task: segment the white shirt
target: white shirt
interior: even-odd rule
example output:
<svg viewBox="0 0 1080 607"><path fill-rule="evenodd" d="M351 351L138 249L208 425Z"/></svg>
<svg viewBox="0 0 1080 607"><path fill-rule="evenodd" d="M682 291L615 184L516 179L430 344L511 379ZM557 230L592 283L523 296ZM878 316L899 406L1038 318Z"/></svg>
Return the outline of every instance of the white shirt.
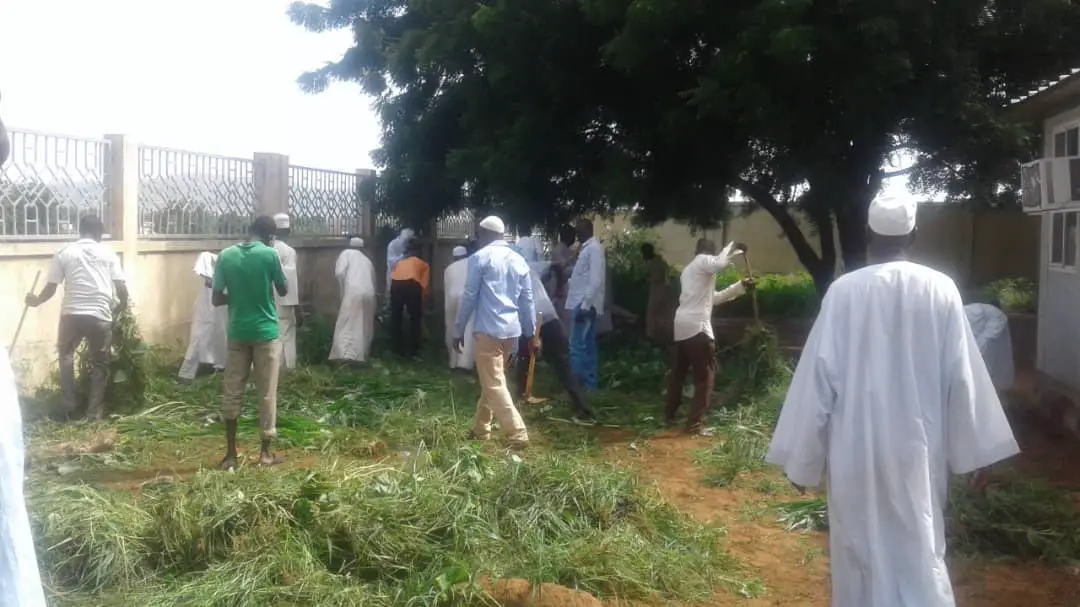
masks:
<svg viewBox="0 0 1080 607"><path fill-rule="evenodd" d="M700 333L706 334L710 339L714 339L714 332L712 324L712 314L714 305L720 304L745 294L745 288L740 281L718 292L715 289L717 274L730 264L731 260L729 255L723 253L719 255L711 255L699 254L685 267L680 277L681 289L678 307L675 314L673 329L675 341L683 341L691 338Z"/></svg>
<svg viewBox="0 0 1080 607"><path fill-rule="evenodd" d="M280 306L299 306L298 289L297 257L295 250L290 246L280 240L274 239L274 249L278 252L282 266L282 270L287 282L287 292L284 297L278 296L275 290L275 297Z"/></svg>
<svg viewBox="0 0 1080 607"><path fill-rule="evenodd" d="M568 292L565 306L567 310L572 310L579 306L584 310L595 309L598 316L602 315L604 311L606 292L606 262L604 249L600 242L595 237L591 237L582 245L568 284Z"/></svg>
<svg viewBox="0 0 1080 607"><path fill-rule="evenodd" d="M61 315L88 315L108 322L112 321L112 309L114 302L114 281L125 281L119 258L108 246L90 239L81 239L63 248L53 257L47 276L47 283L63 284L64 288Z"/></svg>
<svg viewBox="0 0 1080 607"><path fill-rule="evenodd" d="M529 264L533 290L533 296L536 312L541 315L541 320L542 324L546 324L551 321L560 319L558 314L540 278L551 264L550 262L533 262Z"/></svg>
<svg viewBox="0 0 1080 607"><path fill-rule="evenodd" d="M791 382L766 460L783 468L791 482L812 488L827 479L833 607L951 607L955 604L945 561L944 513L949 473L962 474L990 465L1019 451L965 313L960 293L951 278L924 266L902 261L865 267L840 277L827 292Z"/></svg>

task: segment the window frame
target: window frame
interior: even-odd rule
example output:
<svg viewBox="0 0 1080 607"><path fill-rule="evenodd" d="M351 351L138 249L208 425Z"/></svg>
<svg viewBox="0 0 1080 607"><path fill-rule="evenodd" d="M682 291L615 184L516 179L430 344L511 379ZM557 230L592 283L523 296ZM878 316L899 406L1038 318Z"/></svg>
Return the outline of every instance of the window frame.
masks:
<svg viewBox="0 0 1080 607"><path fill-rule="evenodd" d="M1051 151L1050 158L1072 158L1080 156L1080 121L1077 121L1064 124L1055 128L1050 139L1050 143ZM1069 132L1076 132L1077 145L1075 154L1069 154L1068 143L1069 145L1068 136ZM1056 141L1058 135L1064 135L1064 154L1058 155Z"/></svg>
<svg viewBox="0 0 1080 607"><path fill-rule="evenodd" d="M1050 220L1047 255L1048 269L1055 272L1070 273L1077 273L1077 262L1080 257L1080 209L1064 209L1048 213ZM1054 220L1060 216L1062 223L1061 246L1062 258L1060 262L1053 262L1053 253L1056 240ZM1066 242L1068 242L1068 218L1071 215L1076 217L1076 222L1073 227L1073 240L1074 244L1071 259L1066 259Z"/></svg>

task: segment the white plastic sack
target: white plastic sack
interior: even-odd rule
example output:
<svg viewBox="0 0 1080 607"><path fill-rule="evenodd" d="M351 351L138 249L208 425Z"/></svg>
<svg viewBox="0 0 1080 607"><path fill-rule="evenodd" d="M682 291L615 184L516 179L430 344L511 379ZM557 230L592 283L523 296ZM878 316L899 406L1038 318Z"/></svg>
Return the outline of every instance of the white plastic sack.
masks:
<svg viewBox="0 0 1080 607"><path fill-rule="evenodd" d="M1000 391L1011 388L1015 380L1015 371L1011 339L1007 315L996 307L988 304L975 303L964 306L964 309L992 380L996 389Z"/></svg>

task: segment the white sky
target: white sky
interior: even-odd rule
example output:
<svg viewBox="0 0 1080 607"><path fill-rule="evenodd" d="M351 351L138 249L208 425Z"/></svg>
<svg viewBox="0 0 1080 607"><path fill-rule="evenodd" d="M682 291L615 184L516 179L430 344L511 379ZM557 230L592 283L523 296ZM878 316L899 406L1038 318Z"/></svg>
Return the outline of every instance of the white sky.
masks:
<svg viewBox="0 0 1080 607"><path fill-rule="evenodd" d="M354 83L337 83L320 95L303 94L294 81L302 73L339 57L351 44L350 31L313 34L291 23L285 13L290 0L0 0L0 88L4 121L12 127L91 137L112 133L128 134L147 144L246 158L256 151L289 154L291 163L344 171L372 167L369 154L379 144L379 124L368 100ZM884 187L882 195L909 197L903 177Z"/></svg>
<svg viewBox="0 0 1080 607"><path fill-rule="evenodd" d="M248 158L256 151L289 154L291 163L347 171L372 166L368 153L379 144L379 123L357 84L339 82L320 95L305 94L294 82L301 73L338 58L351 43L349 31L313 34L291 23L285 13L289 0L0 0L0 87L3 118L11 127L91 137L112 133L128 134L147 144Z"/></svg>

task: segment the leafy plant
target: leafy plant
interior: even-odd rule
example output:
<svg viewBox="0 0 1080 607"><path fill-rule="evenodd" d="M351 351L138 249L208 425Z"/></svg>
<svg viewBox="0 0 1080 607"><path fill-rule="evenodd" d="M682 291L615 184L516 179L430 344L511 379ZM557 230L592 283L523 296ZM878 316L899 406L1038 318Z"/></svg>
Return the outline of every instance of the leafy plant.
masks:
<svg viewBox="0 0 1080 607"><path fill-rule="evenodd" d="M149 381L149 364L147 358L148 348L142 337L134 311L129 307L118 312L115 316L112 329L113 333L109 374L109 381L105 396L106 410L112 412L125 412L136 411L145 406ZM77 388L80 402L85 404L89 399L92 370L92 361L85 342L77 351Z"/></svg>
<svg viewBox="0 0 1080 607"><path fill-rule="evenodd" d="M1017 278L1005 278L991 282L981 290L979 299L983 302L996 306L1007 312L1019 312L1036 313L1038 308L1038 292L1037 285L1029 279Z"/></svg>

